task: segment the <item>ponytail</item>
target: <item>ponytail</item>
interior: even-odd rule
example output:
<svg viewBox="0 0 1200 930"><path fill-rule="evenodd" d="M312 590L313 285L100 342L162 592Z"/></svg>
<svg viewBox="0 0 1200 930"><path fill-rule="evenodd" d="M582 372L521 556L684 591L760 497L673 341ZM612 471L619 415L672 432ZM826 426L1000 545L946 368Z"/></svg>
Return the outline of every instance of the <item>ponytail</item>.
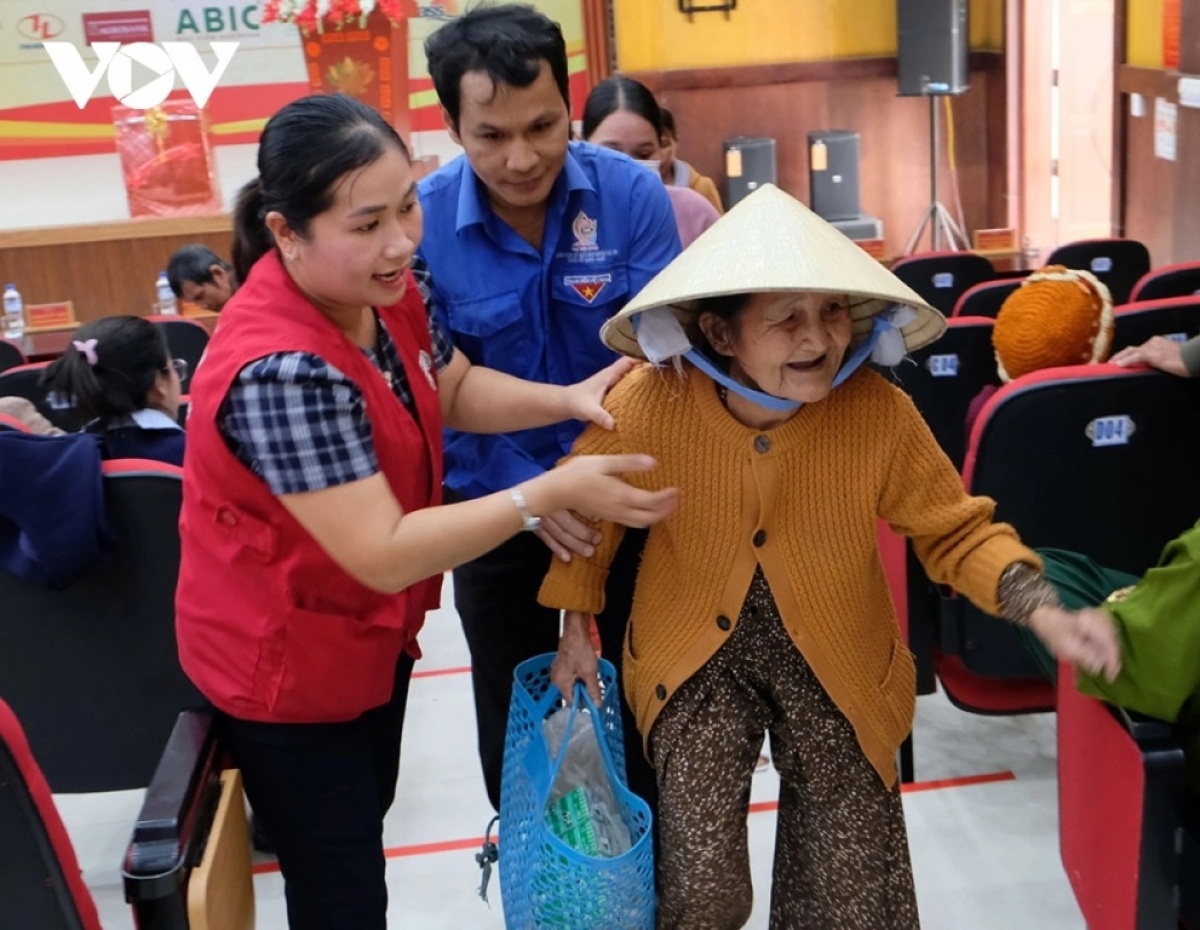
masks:
<svg viewBox="0 0 1200 930"><path fill-rule="evenodd" d="M50 395L55 395L65 403L77 407L90 419L96 418L98 401L104 394L104 389L98 378L94 367L89 361L86 351L77 347L78 339L64 353L47 367L41 378L41 383Z"/></svg>
<svg viewBox="0 0 1200 930"><path fill-rule="evenodd" d="M239 282L245 282L253 265L274 247L274 242L265 222L265 208L261 177L257 177L242 187L238 195L234 211L232 255L235 274Z"/></svg>

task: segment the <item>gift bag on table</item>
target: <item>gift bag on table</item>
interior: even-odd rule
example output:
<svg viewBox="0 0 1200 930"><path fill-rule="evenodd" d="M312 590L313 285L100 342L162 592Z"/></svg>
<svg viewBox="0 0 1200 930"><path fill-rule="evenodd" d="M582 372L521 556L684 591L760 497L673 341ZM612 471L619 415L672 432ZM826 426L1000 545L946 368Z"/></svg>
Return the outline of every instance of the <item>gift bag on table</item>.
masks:
<svg viewBox="0 0 1200 930"><path fill-rule="evenodd" d="M653 930L655 923L654 866L650 811L645 802L627 789L618 690L614 666L601 659L600 672L605 697L598 708L579 684L569 707L562 706L562 696L549 680L553 653L531 658L517 667L510 706L501 789L499 871L506 923L511 929L569 928L573 930Z"/></svg>

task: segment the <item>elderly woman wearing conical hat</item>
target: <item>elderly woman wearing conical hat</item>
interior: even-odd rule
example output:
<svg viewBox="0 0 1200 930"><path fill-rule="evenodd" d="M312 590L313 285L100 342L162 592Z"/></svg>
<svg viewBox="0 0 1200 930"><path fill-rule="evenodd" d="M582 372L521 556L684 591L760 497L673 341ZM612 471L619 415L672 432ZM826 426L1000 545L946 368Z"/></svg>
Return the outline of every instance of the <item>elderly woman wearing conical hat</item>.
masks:
<svg viewBox="0 0 1200 930"><path fill-rule="evenodd" d="M993 502L965 495L960 478L905 394L863 364L896 365L907 352L938 338L946 325L936 311L858 247L791 197L768 185L748 197L694 242L601 331L608 346L651 363L629 374L607 397L616 430L587 429L574 454L638 451L657 457L656 471L627 477L636 485L680 488L678 512L650 531L641 563L621 674L659 785L658 928L738 928L750 917L752 898L747 849L746 800L765 731L781 780L770 927L805 930L919 926L894 759L914 714L915 662L900 636L876 546L877 518L909 536L931 579L952 586L984 609L1033 628L1053 653L1093 671L1115 674L1120 660L1111 624L1101 612L1065 612L1041 576L1040 562L1007 525L992 523ZM594 557L554 564L541 589L541 603L568 611L553 680L566 694L577 679L596 688L596 659L587 634L587 616L602 609L605 575L623 529L605 524Z"/></svg>

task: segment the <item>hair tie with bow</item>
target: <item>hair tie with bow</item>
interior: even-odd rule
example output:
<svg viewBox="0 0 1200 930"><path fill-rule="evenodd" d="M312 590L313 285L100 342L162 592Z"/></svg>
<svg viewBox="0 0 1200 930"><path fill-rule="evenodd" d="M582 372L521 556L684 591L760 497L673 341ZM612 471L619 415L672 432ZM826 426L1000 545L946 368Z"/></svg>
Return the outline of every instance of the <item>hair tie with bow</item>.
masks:
<svg viewBox="0 0 1200 930"><path fill-rule="evenodd" d="M73 347L82 354L83 354L88 364L93 367L98 364L98 356L96 350L98 341L95 337L84 341L73 341Z"/></svg>

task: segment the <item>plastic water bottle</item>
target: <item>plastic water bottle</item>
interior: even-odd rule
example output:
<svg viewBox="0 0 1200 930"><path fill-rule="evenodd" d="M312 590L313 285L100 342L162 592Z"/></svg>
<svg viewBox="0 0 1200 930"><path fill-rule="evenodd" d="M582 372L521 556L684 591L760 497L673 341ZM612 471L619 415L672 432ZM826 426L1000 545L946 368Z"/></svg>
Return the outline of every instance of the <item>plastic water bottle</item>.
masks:
<svg viewBox="0 0 1200 930"><path fill-rule="evenodd" d="M177 315L178 311L177 302L165 271L160 271L156 283L158 307L158 313L165 315Z"/></svg>
<svg viewBox="0 0 1200 930"><path fill-rule="evenodd" d="M4 336L9 339L19 339L24 336L25 325L23 301L22 297L13 284L8 283L3 294L4 320Z"/></svg>

